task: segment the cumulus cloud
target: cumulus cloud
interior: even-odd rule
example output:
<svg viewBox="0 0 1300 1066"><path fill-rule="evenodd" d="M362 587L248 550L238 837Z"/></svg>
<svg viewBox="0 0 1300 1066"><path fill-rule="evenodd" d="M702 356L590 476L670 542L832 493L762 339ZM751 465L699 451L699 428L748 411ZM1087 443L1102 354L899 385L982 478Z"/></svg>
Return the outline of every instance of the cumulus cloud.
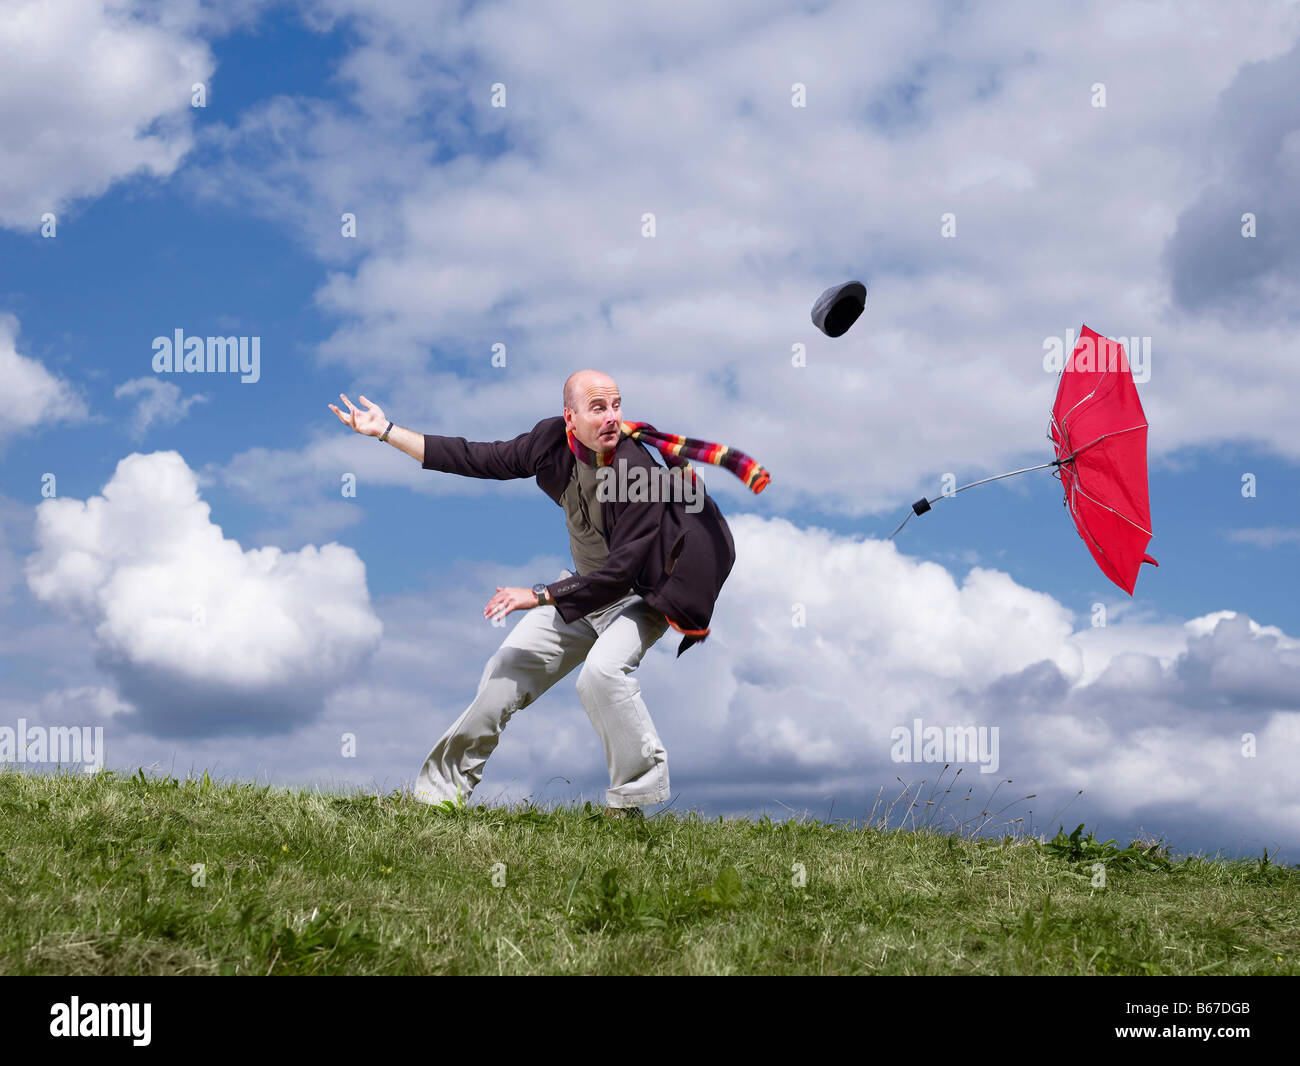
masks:
<svg viewBox="0 0 1300 1066"><path fill-rule="evenodd" d="M146 376L128 381L118 386L114 392L115 398L138 397L135 409L130 419L130 430L134 439L141 440L154 424L168 425L176 423L183 419L194 404L207 402L208 396L200 394L183 398L180 387L173 383Z"/></svg>
<svg viewBox="0 0 1300 1066"><path fill-rule="evenodd" d="M63 0L57 4L35 0L11 0L0 8L0 225L34 232L44 212L57 212L76 198L100 195L114 182L137 172L160 178L172 174L191 145L191 85L208 80L216 65L207 44L191 35L189 26L146 21L132 5L104 0Z"/></svg>
<svg viewBox="0 0 1300 1066"><path fill-rule="evenodd" d="M1300 719L1300 641L1230 610L1185 621L1113 622L1105 627L994 569L976 566L961 576L899 552L894 544L745 515L730 519L739 557L714 614L713 634L704 645L675 660L672 640L660 641L637 671L649 710L668 749L674 793L683 805L737 813L790 808L862 818L884 788L890 796L941 774L942 762L894 762L892 731L921 727L998 729L997 772L984 773L977 758L948 768L946 783L963 770L940 819L973 817L1000 781L1004 803L1034 792L1001 819L1028 816L1040 831L1063 808L1114 835L1152 831L1181 848L1300 846L1300 793L1288 768ZM429 619L423 595L412 599L404 629L428 631L444 661L431 688L399 682L418 660L385 657L384 686L410 692L406 700L389 693L389 706L411 708L411 746L396 766L395 725L383 727L384 772L411 775L429 746L466 706L495 639L468 624L487 584L528 583L543 563L535 560L517 572L474 567L438 591L438 619ZM581 793L596 798L605 784L600 744L589 731L570 676L513 719L487 770L484 797ZM339 694L336 713L342 717L353 696Z"/></svg>
<svg viewBox="0 0 1300 1066"><path fill-rule="evenodd" d="M721 595L709 641L676 660L671 639L651 649L637 672L650 714L667 747L678 806L739 813L788 808L862 818L883 788L891 795L939 776L943 762L894 762L894 729L997 729L997 766L987 774L976 757L948 768L945 782L959 781L940 818L974 816L1001 781L1002 803L1034 792L1001 819L1030 816L1040 832L1061 808L1112 835L1154 832L1181 849L1300 846L1300 793L1288 768L1300 719L1300 641L1227 610L1187 621L1123 622L1095 628L1059 602L992 569L977 566L962 576L901 553L889 542L841 536L779 519L732 518L739 560ZM505 634L482 625L481 609L495 584L526 585L558 562L536 558L517 568L461 561L439 586L386 601L383 613L394 622L370 674L333 695L317 740L303 744L304 767L317 774L366 773L390 786L411 778L430 746L471 702L483 664ZM575 692L576 672L513 717L487 769L478 799L494 803L526 796L599 798L606 784L603 754ZM335 737L355 731L365 754L349 767L337 761ZM381 703L390 711L380 720L362 720L355 709Z"/></svg>
<svg viewBox="0 0 1300 1066"><path fill-rule="evenodd" d="M194 474L177 452L161 452L124 458L100 494L83 501L61 498L44 501L37 508L34 551L26 566L28 588L39 601L94 625L97 661L115 680L121 697L135 707L127 722L159 736L284 731L316 714L329 687L365 662L378 642L383 628L371 609L362 562L351 549L333 544L287 553L273 547L245 551L211 521L209 506L200 499Z"/></svg>
<svg viewBox="0 0 1300 1066"><path fill-rule="evenodd" d="M87 408L69 382L49 372L38 360L19 354L17 349L18 321L12 314L0 313L0 377L5 387L5 401L0 407L0 442L8 436L53 422L78 420L87 417Z"/></svg>
<svg viewBox="0 0 1300 1066"><path fill-rule="evenodd" d="M997 773L986 774L969 759L945 811L961 815L959 797L974 789L971 804L985 802L998 779L1013 778L1004 798L1037 793L1005 817L1036 813L1039 827L1079 789L1085 790L1073 813L1106 822L1117 835L1142 823L1183 847L1206 846L1205 825L1214 823L1225 840L1258 839L1300 848L1300 793L1287 769L1300 712L1300 641L1228 610L1182 623L1124 623L1095 628L1050 597L1026 588L999 571L975 567L960 579L937 565L901 555L890 542L843 537L781 521L740 515L731 521L739 558L717 609L711 640L659 674L660 648L640 669L651 713L668 745L675 788L716 808L743 810L783 803L862 816L882 787L937 778L943 762L897 763L891 756L890 732L899 727L997 727L999 742ZM1245 755L1245 734L1255 737L1255 754Z"/></svg>
<svg viewBox="0 0 1300 1066"><path fill-rule="evenodd" d="M688 663L658 706L691 708L674 731L692 740L676 761L716 800L735 791L729 784L714 795L710 764L744 777L753 796L766 776L772 797L869 801L879 783L936 778L939 764L896 764L889 755L889 730L921 719L927 726L997 726L1000 735L999 774L985 775L968 763L962 777L981 800L998 777L1010 777L1049 810L1083 787L1090 811L1129 823L1156 810L1168 832L1185 842L1201 832L1196 819L1209 816L1247 836L1266 831L1296 847L1300 793L1287 769L1300 716L1300 641L1231 611L1180 623L1126 623L1094 628L1052 598L1019 585L1001 572L975 567L961 580L939 566L900 555L889 542L845 538L779 521L740 516L731 521L739 557L715 616L716 646ZM700 714L704 691L725 695L725 709ZM795 603L806 607L806 627L791 625ZM1243 755L1245 733L1255 735L1256 755ZM810 770L816 779L790 786Z"/></svg>
<svg viewBox="0 0 1300 1066"><path fill-rule="evenodd" d="M1264 318L1294 321L1297 298L1300 294L1300 257L1296 253L1296 236L1300 229L1300 208L1292 192L1300 182L1300 40L1285 54L1245 65L1218 100L1205 143L1213 146L1213 160L1206 160L1208 183L1198 197L1182 212L1165 251L1176 301L1188 311L1213 313L1247 325ZM1244 233L1253 220L1249 237Z"/></svg>
<svg viewBox="0 0 1300 1066"><path fill-rule="evenodd" d="M112 720L115 716L128 714L133 708L112 689L102 685L78 685L54 690L44 695L36 708L32 710L34 720L55 723L85 722L94 724Z"/></svg>
<svg viewBox="0 0 1300 1066"><path fill-rule="evenodd" d="M1195 145L1214 138L1216 104L1253 64L1286 64L1297 26L1290 4L1261 5L1253 19L1202 6L1190 20L1159 4L1123 12L1101 3L1062 13L1036 4L1014 5L1005 20L940 3L899 6L868 27L853 4L829 3L810 13L783 5L724 4L669 20L655 8L594 20L585 9L538 12L510 2L458 11L357 0L330 0L318 9L356 31L339 69L348 103L280 97L211 132L214 163L192 179L275 217L331 263L352 256L316 293L322 311L342 321L319 353L373 395L400 395L413 410L405 423L485 441L500 437L507 412L517 433L552 408L555 387L578 364L602 365L619 382L632 418L737 446L772 469L775 506L853 515L896 509L944 474L1005 469L1043 451L1054 380L1042 368L1043 344L1086 322L1109 336L1151 337L1152 378L1143 388L1154 455L1239 437L1300 458L1288 405L1300 386L1290 331L1275 323L1188 322L1171 290L1163 249L1210 174ZM818 336L807 318L812 299L827 285L860 274L872 283L866 315L837 341ZM859 458L853 492L845 492L841 468L806 463L808 426L834 425L839 446ZM485 378L477 372L497 340L508 346L509 370ZM337 240L337 204L359 213L358 240ZM473 383L440 393L448 367ZM1107 84L1107 108L1091 107L1091 85ZM957 238L939 236L944 212L957 216ZM791 107L793 83L806 85L808 107ZM508 106L492 108L489 87L502 83ZM642 236L643 214L656 216L656 237ZM805 345L807 366L791 366L792 347ZM1262 111L1294 107L1254 94ZM745 492L719 479L719 497ZM1284 136L1268 114L1257 125Z"/></svg>
<svg viewBox="0 0 1300 1066"><path fill-rule="evenodd" d="M1185 850L1300 848L1300 793L1290 767L1300 734L1300 640L1228 610L1185 621L1114 621L1104 627L994 569L976 566L962 576L901 553L893 543L838 535L779 519L731 518L739 558L719 602L710 639L677 660L671 638L652 648L637 672L649 711L667 747L677 805L731 813L800 810L862 818L884 788L888 798L940 775L942 762L895 762L892 731L922 727L997 729L997 772L984 773L976 757L948 768L945 782L958 781L938 820L971 817L998 786L1004 803L1034 792L1000 820L1029 815L1040 832L1060 809L1112 836L1148 831ZM529 585L541 575L557 576L563 561L541 556L515 566L451 559L441 579L384 600L385 635L367 668L333 670L288 747L269 752L258 739L215 741L216 728L165 737L108 733L110 759L167 765L269 767L283 780L398 786L410 781L431 745L471 702L484 664L509 630L485 624L481 609L497 585ZM603 752L578 698L575 671L510 720L476 800L600 798L607 784ZM111 583L66 543L50 555L51 539L37 528L44 557L28 580L40 597L92 616L100 643L133 648L126 672L119 656L102 656L126 701L143 691L132 675L149 670L149 646L136 640L133 609L107 616ZM254 637L228 631L232 666L169 653L173 714L192 715L191 694L207 689L226 694L244 669L265 690L247 645ZM164 595L152 615L173 618L158 647L187 648L192 592ZM87 679L58 698L117 724L133 720ZM121 472L99 498L75 506L94 543L109 543L112 526L96 514L117 505ZM278 661L301 685L313 667L282 651ZM358 738L356 758L340 759L338 737L348 731ZM331 602L348 603L348 583L334 574ZM117 551L118 588L130 565ZM176 563L162 562L163 576L184 573ZM258 629L259 646L274 652L273 641ZM198 672L195 680L174 680L183 668ZM89 601L79 589L103 589Z"/></svg>

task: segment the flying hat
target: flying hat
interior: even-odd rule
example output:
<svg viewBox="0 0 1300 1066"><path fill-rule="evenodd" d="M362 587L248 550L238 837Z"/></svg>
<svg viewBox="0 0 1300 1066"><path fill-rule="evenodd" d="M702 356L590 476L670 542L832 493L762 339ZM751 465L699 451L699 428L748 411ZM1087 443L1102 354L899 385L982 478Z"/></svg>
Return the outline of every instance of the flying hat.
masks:
<svg viewBox="0 0 1300 1066"><path fill-rule="evenodd" d="M811 314L813 323L826 335L833 338L843 335L864 311L867 289L864 283L854 280L826 289L814 303Z"/></svg>

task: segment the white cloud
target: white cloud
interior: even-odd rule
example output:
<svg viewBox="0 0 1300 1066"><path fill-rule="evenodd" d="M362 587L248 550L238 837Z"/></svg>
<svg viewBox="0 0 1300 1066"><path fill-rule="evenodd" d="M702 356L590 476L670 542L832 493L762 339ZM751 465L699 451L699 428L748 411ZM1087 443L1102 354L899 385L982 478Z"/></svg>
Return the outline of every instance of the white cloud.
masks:
<svg viewBox="0 0 1300 1066"><path fill-rule="evenodd" d="M918 717L930 725L996 724L1001 734L1001 773L1042 796L1082 787L1094 809L1124 819L1182 797L1195 796L1195 811L1247 832L1272 832L1295 846L1300 791L1286 767L1294 752L1284 743L1300 723L1300 641L1229 610L1179 624L1129 622L1095 629L1052 598L1019 585L1002 572L976 568L961 582L938 566L900 555L889 542L844 538L774 520L739 515L731 521L739 556L714 618L713 648L685 656L650 711L687 744L669 745L670 765L689 766L708 794L711 767L726 767L728 776L750 774L751 796L766 773L773 797L814 771L805 791L852 793L843 781L850 771L867 784L936 775L938 765L894 765L888 758L888 730ZM791 627L791 603L807 604L807 628ZM1242 757L1242 733L1257 734L1258 755ZM1195 824L1165 811L1166 822L1195 833ZM975 765L966 767L966 785L985 785ZM725 712L700 713L725 691ZM1260 777L1267 781L1263 803L1251 798Z"/></svg>
<svg viewBox="0 0 1300 1066"><path fill-rule="evenodd" d="M4 382L5 394L4 403L0 405L0 440L17 433L42 428L51 423L84 419L87 414L85 405L68 382L50 373L38 360L21 355L17 352L18 320L11 314L0 313L0 381Z"/></svg>
<svg viewBox="0 0 1300 1066"><path fill-rule="evenodd" d="M982 775L974 762L965 766L957 796L972 786L980 803L1000 778L1014 778L1014 794L1038 793L1032 807L1040 823L1081 787L1086 792L1072 810L1082 818L1143 825L1184 846L1259 836L1299 847L1300 788L1286 769L1300 715L1300 641L1231 611L1180 622L1115 622L1098 629L1051 597L1019 585L1003 572L977 567L960 580L940 566L901 554L893 544L744 515L729 519L739 556L715 612L710 640L676 660L671 634L647 655L637 673L649 710L668 749L674 792L716 811L828 804L847 816L862 816L882 786L937 776L939 764L897 764L890 759L890 731L920 718L925 724L997 726L1000 736L1000 772ZM474 564L432 595L440 609L429 613L426 593L391 611L412 653L404 662L385 641L383 685L411 693L388 701L409 708L408 751L390 744L396 724L383 730L385 774L413 775L429 746L471 701L482 664L499 640L472 623L494 584L531 584L549 560L514 569ZM507 786L568 791L548 782L558 773L595 798L603 784L603 756L574 692L575 672L513 719L484 776L485 799ZM367 683L337 697L340 711L370 691ZM1243 757L1241 737L1248 730L1257 736L1257 756ZM807 625L795 627L795 604L803 604ZM437 663L421 659L436 647Z"/></svg>
<svg viewBox="0 0 1300 1066"><path fill-rule="evenodd" d="M130 420L131 435L137 440L143 439L151 426L155 424L167 425L176 423L183 419L194 404L208 401L208 396L199 394L182 399L181 388L174 383L162 381L155 377L146 376L128 381L118 386L113 393L115 398L139 396L135 410Z"/></svg>
<svg viewBox="0 0 1300 1066"><path fill-rule="evenodd" d="M982 801L998 777L1011 777L1041 818L1083 787L1085 814L1131 825L1139 818L1185 845L1213 823L1222 834L1268 835L1296 847L1300 791L1285 766L1294 753L1285 743L1300 721L1300 641L1231 611L1179 623L1119 623L1096 629L1054 599L1024 587L998 571L976 568L961 581L940 567L899 554L889 542L841 537L775 520L739 515L731 521L739 558L714 616L714 634L706 644L673 662L662 644L640 668L649 708L667 744L676 789L691 784L689 801L739 809L780 801L793 805L838 797L836 812L861 815L880 785L937 776L939 764L896 764L889 758L889 732L918 718L930 726L996 725L1001 736L999 774L982 775L977 764L966 765L961 780ZM794 603L806 604L807 627L791 626ZM1257 736L1256 757L1241 754L1245 731ZM1263 777L1266 797L1257 802L1252 792ZM1173 809L1187 796L1195 797L1191 809Z"/></svg>
<svg viewBox="0 0 1300 1066"><path fill-rule="evenodd" d="M845 537L781 521L739 515L730 521L739 558L720 598L710 639L677 660L671 633L647 655L637 673L649 711L666 745L678 807L702 805L719 812L810 807L851 817L865 815L881 786L935 778L941 766L892 762L890 732L896 725L997 726L1000 736L998 773L984 774L969 762L945 810L960 813L959 797L972 787L980 804L1000 778L1015 779L1006 800L1035 791L1038 823L1083 788L1070 813L1117 836L1138 824L1185 848L1254 841L1300 847L1300 789L1289 770L1300 720L1300 641L1229 610L1182 622L1116 622L1098 629L1064 605L989 568L977 568L960 579L935 564L907 557L888 542ZM169 735L151 719L149 735L108 735L111 760L274 771L279 780L382 783L385 789L409 783L430 746L471 702L484 664L509 630L486 625L481 610L497 585L524 585L558 574L561 560L539 556L519 566L447 559L442 580L384 600L385 636L368 667L333 671L322 709L294 731L292 744L268 749L263 741ZM603 753L577 696L575 671L510 720L476 797L486 802L525 795L599 799L606 784ZM63 542L57 552L69 574L45 562L33 568L56 585L49 602L82 604L81 588L102 589L98 603L125 582L71 577L94 567ZM158 596L150 616L175 618L161 642L177 671L190 661L188 591ZM120 473L79 521L94 543L110 543L110 527L96 513L118 505ZM130 609L108 618L93 610L102 642L131 643ZM276 643L260 628L225 634L233 658L254 660L250 643ZM331 602L353 602L348 582L333 574L328 580ZM172 713L182 716L195 684L172 687ZM314 668L287 652L281 667L299 681ZM339 737L347 731L357 736L357 758L340 758ZM165 563L169 585L191 580L179 563ZM142 551L170 559L172 538ZM155 508L153 526L183 528ZM807 626L792 626L795 604L804 604ZM1242 755L1246 732L1257 738L1254 758ZM146 661L147 646L133 652L133 668ZM118 670L120 699L132 698Z"/></svg>
<svg viewBox="0 0 1300 1066"><path fill-rule="evenodd" d="M0 8L0 225L35 232L45 211L58 212L76 198L100 195L114 182L139 171L158 178L170 175L191 146L191 85L210 80L215 64L208 46L182 26L153 24L139 17L133 5L102 0L10 0Z"/></svg>
<svg viewBox="0 0 1300 1066"><path fill-rule="evenodd" d="M101 494L84 501L65 498L46 500L37 507L36 550L26 564L28 587L39 601L94 624L97 658L116 680L122 697L138 707L140 724L156 733L173 734L280 730L317 712L327 688L368 659L383 629L371 609L363 564L352 550L333 543L286 554L273 547L245 551L210 520L210 508L200 499L194 474L175 451L123 458Z"/></svg>
<svg viewBox="0 0 1300 1066"><path fill-rule="evenodd" d="M100 685L80 685L55 690L46 694L41 700L36 712L36 718L46 722L64 722L85 721L91 724L108 720L134 710L113 689Z"/></svg>
<svg viewBox="0 0 1300 1066"><path fill-rule="evenodd" d="M1230 531L1227 535L1229 540L1239 543L1249 544L1263 548L1271 548L1289 544L1300 544L1300 528L1270 527L1238 529Z"/></svg>
<svg viewBox="0 0 1300 1066"><path fill-rule="evenodd" d="M1287 404L1300 388L1290 332L1274 322L1242 326L1186 318L1171 299L1162 248L1207 180L1197 138L1217 122L1216 102L1250 64L1283 55L1299 25L1291 4L1263 4L1250 21L1208 6L1186 19L1164 5L1125 15L1101 3L1070 13L1023 3L998 20L943 4L898 6L868 28L852 4L825 4L813 14L784 6L727 5L593 17L586 8L539 13L517 3L472 8L456 19L443 10L360 0L335 0L321 9L354 22L357 43L339 69L359 116L329 101L280 98L213 135L226 164L194 179L248 198L310 241L323 261L357 257L317 291L321 309L344 320L320 354L371 395L402 396L415 411L402 424L490 441L556 410L556 387L576 365L603 365L621 384L630 417L745 450L774 473L770 499L789 513L808 505L847 515L897 509L944 473L988 472L1051 456L1044 438L1055 380L1042 369L1043 342L1085 322L1110 336L1151 336L1151 380L1142 386L1154 455L1237 437L1300 458ZM808 307L823 287L857 273L873 283L866 316L835 342L812 330ZM446 370L485 366L496 340L508 343L510 367L441 397ZM858 458L849 492L840 463L809 463L814 427L833 427L836 448ZM358 241L338 240L337 204L359 212ZM938 220L946 210L958 215L958 238L941 239ZM794 81L808 86L808 108L789 106ZM1107 83L1107 108L1091 108L1090 85ZM493 83L507 86L507 108L489 106ZM658 236L640 236L642 213L656 214ZM789 366L794 343L807 344L807 367ZM718 478L718 496L745 492ZM456 424L436 429L432 407Z"/></svg>

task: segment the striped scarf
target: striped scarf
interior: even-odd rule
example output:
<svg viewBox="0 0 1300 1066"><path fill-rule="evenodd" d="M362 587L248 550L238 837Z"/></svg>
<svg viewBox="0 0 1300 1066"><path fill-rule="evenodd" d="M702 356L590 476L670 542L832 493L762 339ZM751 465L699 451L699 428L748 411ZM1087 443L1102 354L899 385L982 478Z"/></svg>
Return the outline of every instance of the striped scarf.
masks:
<svg viewBox="0 0 1300 1066"><path fill-rule="evenodd" d="M646 422L620 422L621 434L658 449L669 467L681 468L695 478L695 472L687 458L724 467L736 475L757 495L770 483L770 474L755 461L743 453L723 445L672 434L661 433ZM604 452L597 452L589 448L576 438L566 425L566 434L569 446L576 458L590 466L599 467L611 465L614 455L614 449Z"/></svg>

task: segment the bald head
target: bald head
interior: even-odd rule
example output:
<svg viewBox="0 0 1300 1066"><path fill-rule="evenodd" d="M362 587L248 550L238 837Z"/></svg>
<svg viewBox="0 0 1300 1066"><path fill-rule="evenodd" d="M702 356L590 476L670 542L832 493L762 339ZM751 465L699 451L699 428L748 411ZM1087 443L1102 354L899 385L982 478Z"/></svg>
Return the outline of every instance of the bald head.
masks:
<svg viewBox="0 0 1300 1066"><path fill-rule="evenodd" d="M602 372L592 369L584 369L571 374L564 384L563 396L565 424L583 444L599 452L605 452L616 446L619 438L618 431L622 419L621 402L617 386L612 378Z"/></svg>
<svg viewBox="0 0 1300 1066"><path fill-rule="evenodd" d="M593 384L605 385L617 392L617 387L611 378L602 372L591 369L585 369L574 372L566 380L563 390L563 406L568 409L577 409L580 403L584 400L588 387Z"/></svg>

